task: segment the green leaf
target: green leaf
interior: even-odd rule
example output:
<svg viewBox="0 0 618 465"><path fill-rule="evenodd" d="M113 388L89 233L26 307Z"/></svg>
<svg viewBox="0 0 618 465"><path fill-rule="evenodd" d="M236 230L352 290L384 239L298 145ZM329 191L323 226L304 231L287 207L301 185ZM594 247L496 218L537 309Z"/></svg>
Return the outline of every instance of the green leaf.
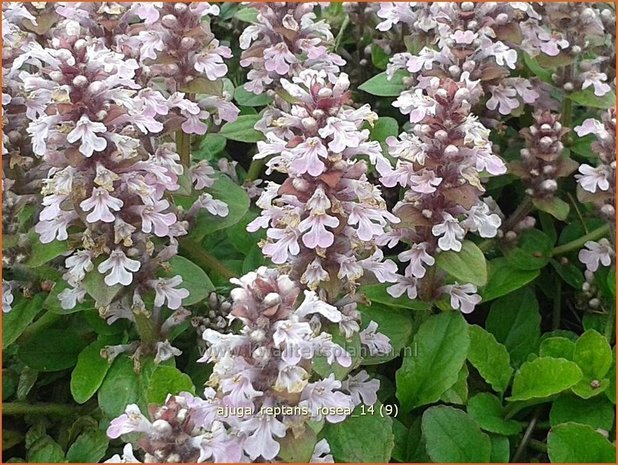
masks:
<svg viewBox="0 0 618 465"><path fill-rule="evenodd" d="M399 133L399 125L396 119L389 117L380 117L374 124L372 128L370 128L370 139L383 143L388 137L393 136L397 136Z"/></svg>
<svg viewBox="0 0 618 465"><path fill-rule="evenodd" d="M552 72L540 66L536 59L531 56L525 52L520 52L523 56L524 62L531 72L545 82L552 83Z"/></svg>
<svg viewBox="0 0 618 465"><path fill-rule="evenodd" d="M234 14L234 18L244 22L251 23L257 23L258 10L256 8L248 7L242 7Z"/></svg>
<svg viewBox="0 0 618 465"><path fill-rule="evenodd" d="M588 330L578 338L575 344L574 360L580 367L585 377L600 379L605 376L612 364L612 351L606 338L594 330Z"/></svg>
<svg viewBox="0 0 618 465"><path fill-rule="evenodd" d="M32 322L35 317L40 311L47 295L40 293L28 298L21 295L14 294L15 301L11 311L2 315L2 349L16 341L23 332Z"/></svg>
<svg viewBox="0 0 618 465"><path fill-rule="evenodd" d="M593 88L587 88L587 89L578 91L568 94L567 98L580 105L586 107L605 109L611 108L616 105L616 95L614 91L610 91L610 92L601 97L595 96Z"/></svg>
<svg viewBox="0 0 618 465"><path fill-rule="evenodd" d="M616 382L615 384L616 376L616 356L615 352L616 350L614 346L613 352L612 365L607 375L608 379L610 380L610 384L609 388L605 392L607 397L614 405L616 402Z"/></svg>
<svg viewBox="0 0 618 465"><path fill-rule="evenodd" d="M497 435L491 434L490 437L492 449L491 450L491 457L490 459L491 463L509 463L510 459L510 442L508 437Z"/></svg>
<svg viewBox="0 0 618 465"><path fill-rule="evenodd" d="M72 372L70 386L73 397L77 403L82 404L88 400L94 395L101 385L111 365L111 363L100 355L100 351L105 347L105 343L101 341L95 341L84 349L79 355L76 366Z"/></svg>
<svg viewBox="0 0 618 465"><path fill-rule="evenodd" d="M327 423L324 427L322 433L329 443L332 454L336 462L373 462L382 463L389 462L394 445L393 420L388 416L384 416L367 414L363 415L361 410L357 409L352 415L342 422L334 424ZM380 403L374 405L375 410L379 411Z"/></svg>
<svg viewBox="0 0 618 465"><path fill-rule="evenodd" d="M169 278L179 274L183 280L179 288L183 288L189 290L189 296L183 300L183 306L189 306L201 301L206 298L209 294L215 290L215 287L206 273L198 266L185 257L178 255L169 260L170 267L170 271L165 273Z"/></svg>
<svg viewBox="0 0 618 465"><path fill-rule="evenodd" d="M604 336L593 330L588 330L576 341L573 359L579 366L583 374L583 378L577 385L573 387L573 392L583 398L589 398L599 394L606 390L609 386L609 380L606 376L612 364L612 350Z"/></svg>
<svg viewBox="0 0 618 465"><path fill-rule="evenodd" d="M371 46L371 57L373 65L378 69L385 70L389 62L390 56L384 50L380 45L374 43Z"/></svg>
<svg viewBox="0 0 618 465"><path fill-rule="evenodd" d="M179 394L183 392L195 393L195 387L191 379L188 375L183 373L175 367L160 365L155 370L150 378L148 389L147 398L149 403L158 404L163 404L167 398L168 394L175 395Z"/></svg>
<svg viewBox="0 0 618 465"><path fill-rule="evenodd" d="M456 383L441 395L440 400L441 402L457 405L465 405L468 401L468 393L469 395L468 382L469 370L465 363L459 373Z"/></svg>
<svg viewBox="0 0 618 465"><path fill-rule="evenodd" d="M68 242L55 240L49 243L44 244L40 242L38 235L34 233L31 244L32 246L30 257L26 264L30 267L36 267L40 266L65 253L70 250L68 246Z"/></svg>
<svg viewBox="0 0 618 465"><path fill-rule="evenodd" d="M497 342L493 335L477 325L473 325L469 327L470 337L470 347L468 353L468 359L473 366L478 370L480 375L498 392L505 392L513 373L508 352L505 346Z"/></svg>
<svg viewBox="0 0 618 465"><path fill-rule="evenodd" d="M615 447L602 435L593 429L591 426L574 423L566 423L557 426L551 429L548 436L548 454L551 461L555 463L615 463L616 459Z"/></svg>
<svg viewBox="0 0 618 465"><path fill-rule="evenodd" d="M68 450L66 456L67 461L74 463L98 463L105 455L108 447L109 441L105 432L95 429L88 429L78 437Z"/></svg>
<svg viewBox="0 0 618 465"><path fill-rule="evenodd" d="M522 428L521 423L513 420L505 420L503 407L499 399L491 393L480 393L469 399L467 409L469 416L477 422L483 430L493 433L509 436L518 434Z"/></svg>
<svg viewBox="0 0 618 465"><path fill-rule="evenodd" d="M397 387L396 395L400 401L402 410L409 411L416 407L437 401L441 395L456 383L460 372L465 362L470 341L467 324L459 312L448 312L432 316L422 324L414 338L412 346L416 351L417 356L404 358L402 366L396 373Z"/></svg>
<svg viewBox="0 0 618 465"><path fill-rule="evenodd" d="M140 396L139 388L140 384L134 369L132 360L128 356L121 355L114 361L105 378L98 392L98 405L106 416L110 419L114 418L122 414L128 404L134 403L138 403Z"/></svg>
<svg viewBox="0 0 618 465"><path fill-rule="evenodd" d="M317 439L316 433L309 427L305 427L302 433L293 432L292 429L288 430L287 435L278 441L280 445L280 449L278 454L278 458L281 462L288 463L310 463Z"/></svg>
<svg viewBox="0 0 618 465"><path fill-rule="evenodd" d="M364 294L373 304L377 303L392 307L415 310L428 310L431 306L431 304L420 300L412 300L406 297L395 298L389 295L386 290L392 284L374 284L370 285L362 286L361 290Z"/></svg>
<svg viewBox="0 0 618 465"><path fill-rule="evenodd" d="M489 437L481 431L477 423L464 412L455 408L443 406L435 406L425 411L422 418L422 429L426 442L427 451L432 461L438 463L490 462L491 444Z"/></svg>
<svg viewBox="0 0 618 465"><path fill-rule="evenodd" d="M201 140L198 150L192 151L192 156L194 160L206 160L210 162L215 161L217 155L225 149L228 140L225 137L218 134L206 134Z"/></svg>
<svg viewBox="0 0 618 465"><path fill-rule="evenodd" d="M26 457L28 463L58 463L65 462L65 455L63 450L57 442L52 439L49 435L44 435L33 442L32 446L27 448Z"/></svg>
<svg viewBox="0 0 618 465"><path fill-rule="evenodd" d="M461 282L466 283L471 283L480 287L484 286L487 282L487 266L483 252L472 242L467 240L463 242L462 250L459 252L449 251L439 254L436 261L437 266Z"/></svg>
<svg viewBox="0 0 618 465"><path fill-rule="evenodd" d="M57 329L47 329L42 332L41 337L32 338L19 347L18 356L22 362L31 368L43 372L50 372L63 370L74 366L80 353L86 344L81 338L79 333L72 329Z"/></svg>
<svg viewBox="0 0 618 465"><path fill-rule="evenodd" d="M269 104L272 100L267 93L255 94L244 89L242 85L235 88L234 93L234 98L239 105L243 106L254 107L265 106Z"/></svg>
<svg viewBox="0 0 618 465"><path fill-rule="evenodd" d="M600 396L589 399L583 399L571 394L562 394L552 404L549 417L552 428L562 423L572 422L589 425L598 430L598 428L608 431L612 429L615 417L613 404L603 396Z"/></svg>
<svg viewBox="0 0 618 465"><path fill-rule="evenodd" d="M195 225L191 228L190 237L200 241L208 234L234 225L242 219L249 209L250 201L246 191L228 177L223 175L217 175L216 181L207 191L216 199L223 201L228 206L229 212L225 217L214 216L205 211L199 212ZM195 199L188 198L187 203L181 202L185 208L189 208Z"/></svg>
<svg viewBox="0 0 618 465"><path fill-rule="evenodd" d="M505 257L510 264L516 268L524 270L536 270L544 267L549 261L552 255L553 243L549 236L537 229L529 229L520 233L518 237L517 246L504 250Z"/></svg>
<svg viewBox="0 0 618 465"><path fill-rule="evenodd" d="M566 263L561 263L554 259L553 258L550 262L553 268L564 281L572 287L580 291L585 280L582 272L579 267L570 262Z"/></svg>
<svg viewBox="0 0 618 465"><path fill-rule="evenodd" d="M575 347L575 343L567 338L558 336L556 337L551 337L544 339L541 343L539 353L540 357L545 357L564 358L573 362L573 358Z"/></svg>
<svg viewBox="0 0 618 465"><path fill-rule="evenodd" d="M97 308L101 307L105 307L109 305L123 287L120 283L113 286L108 286L104 281L105 275L101 274L97 269L98 264L103 260L96 260L93 270L87 273L82 283L86 291L95 301Z"/></svg>
<svg viewBox="0 0 618 465"><path fill-rule="evenodd" d="M512 401L518 401L536 399L544 399L552 396L572 387L580 381L582 377L582 372L576 363L560 358L544 357L540 357L524 363L516 374L514 378L511 397L507 400Z"/></svg>
<svg viewBox="0 0 618 465"><path fill-rule="evenodd" d="M225 123L220 129L219 134L227 138L227 139L246 143L253 143L264 140L264 136L261 132L254 129L255 124L261 119L261 115L241 115L233 122Z"/></svg>
<svg viewBox="0 0 618 465"><path fill-rule="evenodd" d="M505 258L501 257L490 261L488 264L488 282L482 293L483 303L508 294L527 285L539 276L539 270L524 270L518 269L509 264Z"/></svg>
<svg viewBox="0 0 618 465"><path fill-rule="evenodd" d="M410 313L396 308L389 308L379 304L374 304L370 306L359 305L357 309L361 312L362 318L362 325L364 329L371 321L375 321L378 325L377 331L389 337L391 345L393 349L390 354L386 354L381 356L368 356L363 358L363 365L384 363L398 356L400 352L409 342L412 332L412 321Z"/></svg>
<svg viewBox="0 0 618 465"><path fill-rule="evenodd" d="M358 87L359 89L372 95L383 97L397 97L407 88L403 83L403 79L409 75L406 72L401 70L397 70L390 81L387 77L386 72L383 72L371 78Z"/></svg>
<svg viewBox="0 0 618 465"><path fill-rule="evenodd" d="M536 208L540 210L550 214L559 220L564 221L567 219L570 210L570 206L568 203L557 197L553 197L548 199L533 199L533 203Z"/></svg>
<svg viewBox="0 0 618 465"><path fill-rule="evenodd" d="M515 366L521 364L529 354L535 351L539 341L541 317L539 313L538 303L532 290L525 288L517 291L492 303L486 322L486 330L493 334L497 341L506 347Z"/></svg>

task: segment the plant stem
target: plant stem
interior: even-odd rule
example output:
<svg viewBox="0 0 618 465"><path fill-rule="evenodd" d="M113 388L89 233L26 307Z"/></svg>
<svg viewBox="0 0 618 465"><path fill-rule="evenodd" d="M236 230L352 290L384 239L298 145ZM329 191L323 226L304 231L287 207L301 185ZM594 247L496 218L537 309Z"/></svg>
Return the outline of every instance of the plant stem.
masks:
<svg viewBox="0 0 618 465"><path fill-rule="evenodd" d="M343 21L335 41L333 49L336 53L340 45L344 33L348 26L350 22L349 16L346 14Z"/></svg>
<svg viewBox="0 0 618 465"><path fill-rule="evenodd" d="M609 343L611 344L613 340L614 336L615 313L615 306L612 301L609 306L609 311L608 311L604 334Z"/></svg>
<svg viewBox="0 0 618 465"><path fill-rule="evenodd" d="M253 159L250 165L246 176L245 181L253 181L257 179L260 175L262 170L265 165L265 159Z"/></svg>
<svg viewBox="0 0 618 465"><path fill-rule="evenodd" d="M560 327L561 313L561 307L562 299L561 301L562 289L562 281L560 278L556 278L556 283L553 306L552 319L552 329L556 330Z"/></svg>
<svg viewBox="0 0 618 465"><path fill-rule="evenodd" d="M532 200L530 197L526 197L524 201L520 204L510 217L505 221L503 228L504 231L508 231L516 225L532 210L533 206Z"/></svg>
<svg viewBox="0 0 618 465"><path fill-rule="evenodd" d="M199 244L188 238L185 238L180 241L180 249L183 254L188 257L199 266L206 269L214 271L223 277L227 279L233 278L237 275L216 258L204 250Z"/></svg>
<svg viewBox="0 0 618 465"><path fill-rule="evenodd" d="M569 252L575 250L581 249L587 241L593 241L601 238L605 236L610 230L609 224L606 224L577 239L557 247L553 249L552 256L561 255Z"/></svg>
<svg viewBox="0 0 618 465"><path fill-rule="evenodd" d="M189 169L191 162L191 138L190 134L185 134L182 130L178 130L175 137L177 154L179 154L181 163L185 169Z"/></svg>
<svg viewBox="0 0 618 465"><path fill-rule="evenodd" d="M70 405L49 403L34 404L23 402L6 402L2 404L2 415L47 415L68 416L80 414L81 408Z"/></svg>
<svg viewBox="0 0 618 465"><path fill-rule="evenodd" d="M546 453L547 453L548 449L546 444L543 442L538 440L532 439L530 439L529 443L529 447L539 452Z"/></svg>
<svg viewBox="0 0 618 465"><path fill-rule="evenodd" d="M538 407L527 428L512 460L513 463L518 463L520 460L530 440L541 411Z"/></svg>

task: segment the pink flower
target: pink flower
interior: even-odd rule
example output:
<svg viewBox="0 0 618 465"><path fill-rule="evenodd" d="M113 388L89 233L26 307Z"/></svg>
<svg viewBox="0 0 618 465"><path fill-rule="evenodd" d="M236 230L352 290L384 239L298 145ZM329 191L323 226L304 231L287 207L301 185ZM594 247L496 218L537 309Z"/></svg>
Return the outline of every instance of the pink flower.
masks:
<svg viewBox="0 0 618 465"><path fill-rule="evenodd" d="M445 212L443 222L432 227L432 232L434 236L439 237L438 244L441 250L445 251L452 250L459 252L462 247L462 241L465 235L465 230L459 225L459 221L449 214Z"/></svg>
<svg viewBox="0 0 618 465"><path fill-rule="evenodd" d="M328 117L326 125L318 131L319 135L324 138L332 136L332 141L328 143L328 148L335 153L340 153L348 147L357 147L366 137L360 132L358 130L355 123L350 121L345 121L335 117Z"/></svg>
<svg viewBox="0 0 618 465"><path fill-rule="evenodd" d="M332 245L334 241L334 234L326 229L326 227L335 228L339 225L339 220L335 217L324 214L311 214L299 224L299 230L306 233L302 237L303 242L308 248L313 249L317 247L326 248Z"/></svg>
<svg viewBox="0 0 618 465"><path fill-rule="evenodd" d="M443 286L439 289L442 293L450 295L450 304L453 309L460 309L461 312L467 314L472 312L477 304L482 300L480 296L476 294L477 290L476 286L472 284L467 284L461 285L458 283L454 283L456 284Z"/></svg>
<svg viewBox="0 0 618 465"><path fill-rule="evenodd" d="M66 240L68 237L67 227L76 219L80 216L75 212L60 211L60 212L56 218L46 221L39 221L35 226L35 230L40 236L40 241L44 244L52 242L56 239L62 241Z"/></svg>
<svg viewBox="0 0 618 465"><path fill-rule="evenodd" d="M140 267L140 261L129 259L121 249L117 248L116 250L112 251L108 259L102 262L97 268L100 273L104 273L111 270L109 274L105 276L104 282L109 286L112 286L116 284L121 284L125 286L131 284L133 276L130 272L137 272Z"/></svg>
<svg viewBox="0 0 618 465"><path fill-rule="evenodd" d="M250 408L254 408L254 399L261 396L264 392L255 390L252 384L252 378L248 369L230 377L223 379L220 385L223 392L224 393L223 402L227 407Z"/></svg>
<svg viewBox="0 0 618 465"><path fill-rule="evenodd" d="M196 190L201 190L212 186L215 182L214 177L215 171L206 161L202 161L191 167L191 178L193 183Z"/></svg>
<svg viewBox="0 0 618 465"><path fill-rule="evenodd" d="M409 175L409 184L412 191L423 194L430 194L436 191L436 187L440 185L442 181L442 177L437 177L435 173L430 170L424 169L415 174Z"/></svg>
<svg viewBox="0 0 618 465"><path fill-rule="evenodd" d="M121 436L121 435L136 432L149 432L153 426L150 422L141 412L139 408L136 404L131 404L126 407L125 413L112 420L107 430L108 437L115 439Z"/></svg>
<svg viewBox="0 0 618 465"><path fill-rule="evenodd" d="M586 265L587 270L594 272L599 268L599 263L605 266L610 266L615 253L608 239L603 238L597 242L593 241L589 241L584 244L586 248L581 250L578 255L579 261Z"/></svg>
<svg viewBox="0 0 618 465"><path fill-rule="evenodd" d="M86 295L86 290L80 283L74 287L69 287L65 289L58 294L58 298L60 302L62 308L66 310L74 308L77 304L83 302Z"/></svg>
<svg viewBox="0 0 618 465"><path fill-rule="evenodd" d="M123 201L110 195L106 188L98 187L93 189L91 197L81 202L80 207L85 211L94 210L89 214L87 215L86 220L91 223L95 223L98 221L102 221L108 223L114 222L115 218L111 211L119 211L123 205Z"/></svg>
<svg viewBox="0 0 618 465"><path fill-rule="evenodd" d="M395 284L387 288L387 293L393 297L397 298L401 297L404 293L407 294L408 298L412 300L416 299L418 294L417 287L417 283L416 278L410 277L400 277Z"/></svg>
<svg viewBox="0 0 618 465"><path fill-rule="evenodd" d="M583 72L581 76L584 80L582 84L582 89L585 89L593 85L595 95L600 97L606 94L611 91L611 87L604 81L607 81L607 76L605 73L601 73L593 71L589 71L587 72Z"/></svg>
<svg viewBox="0 0 618 465"><path fill-rule="evenodd" d="M360 339L362 344L368 348L371 355L382 355L390 353L392 349L389 338L384 334L377 332L378 325L375 321L371 321L364 330L360 332Z"/></svg>
<svg viewBox="0 0 618 465"><path fill-rule="evenodd" d="M267 460L271 460L275 458L279 452L280 448L279 444L273 437L283 438L286 434L286 426L275 417L271 415L258 414L241 423L240 430L247 436L243 444L244 449L251 459L256 460L259 456Z"/></svg>
<svg viewBox="0 0 618 465"><path fill-rule="evenodd" d="M320 139L315 137L310 137L294 148L290 150L290 152L294 158L293 159L290 166L292 174L300 175L306 173L310 174L312 176L318 176L323 173L325 166L320 158L327 158L328 154L326 147L324 147Z"/></svg>
<svg viewBox="0 0 618 465"><path fill-rule="evenodd" d="M264 50L264 65L266 70L270 72L275 72L280 75L286 75L290 69L290 64L293 64L297 62L296 57L290 51L284 41L279 43Z"/></svg>
<svg viewBox="0 0 618 465"><path fill-rule="evenodd" d="M410 262L405 271L406 276L412 276L419 279L424 277L426 272L424 264L431 266L435 263L435 259L426 252L428 244L425 242L417 244L413 244L409 250L403 252L398 255L399 260L403 262Z"/></svg>
<svg viewBox="0 0 618 465"><path fill-rule="evenodd" d="M81 144L79 150L85 157L90 157L96 151L103 151L107 146L107 140L104 138L96 135L96 133L103 133L107 132L107 128L103 123L97 122L93 122L84 114L77 123L75 128L67 135L67 142L74 143L81 139Z"/></svg>
<svg viewBox="0 0 618 465"><path fill-rule="evenodd" d="M514 109L518 108L520 104L518 100L514 98L517 94L516 90L512 88L506 88L501 84L497 86L490 87L491 97L487 102L486 105L490 110L494 110L498 109L499 113L503 115L509 115Z"/></svg>
<svg viewBox="0 0 618 465"><path fill-rule="evenodd" d="M267 234L268 238L276 240L275 242L264 245L263 252L276 264L281 264L286 262L290 256L297 256L300 252L300 247L298 243L298 240L300 233L296 228L287 227L280 229L268 229Z"/></svg>
<svg viewBox="0 0 618 465"><path fill-rule="evenodd" d="M65 260L65 264L68 270L66 271L77 281L81 281L85 277L86 273L93 269L93 264L91 260L92 256L91 252L86 250L78 250L77 252L69 257Z"/></svg>
<svg viewBox="0 0 618 465"><path fill-rule="evenodd" d="M141 216L142 224L142 231L145 233L150 233L154 231L154 234L159 237L166 237L169 233L169 227L177 221L176 215L172 212L166 213L161 213L169 208L169 202L166 200L160 200L151 205L137 206L132 209Z"/></svg>
<svg viewBox="0 0 618 465"><path fill-rule="evenodd" d="M365 370L362 370L354 376L349 376L346 380L342 382L342 389L350 394L353 404L357 406L364 403L365 405L370 406L374 405L377 401L377 392L380 386L380 381L377 379L372 379Z"/></svg>
<svg viewBox="0 0 618 465"><path fill-rule="evenodd" d="M579 172L582 174L576 174L575 177L584 190L591 193L595 193L599 190L606 191L610 188L609 179L608 179L610 175L605 165L600 165L595 168L587 164L583 164L579 166Z"/></svg>
<svg viewBox="0 0 618 465"><path fill-rule="evenodd" d="M309 383L302 392L300 406L306 406L309 410L314 420L320 421L324 416L329 423L338 423L344 420L347 415L343 414L332 414L322 415L322 409L352 409L353 405L351 397L337 390L341 388L341 382L335 379L335 375L331 373L328 378L313 383Z"/></svg>
<svg viewBox="0 0 618 465"><path fill-rule="evenodd" d="M223 46L219 46L205 53L201 53L195 56L195 62L194 66L197 71L205 74L209 80L213 81L226 75L227 71L227 65L224 63L223 58L231 58L232 54L231 50L227 47Z"/></svg>
<svg viewBox="0 0 618 465"><path fill-rule="evenodd" d="M197 461L199 463L205 462L209 459L216 463L229 463L240 462L243 454L237 438L228 434L221 422L215 420L210 428L210 433L202 436L199 443L200 455Z"/></svg>
<svg viewBox="0 0 618 465"><path fill-rule="evenodd" d="M491 212L489 206L483 202L480 203L470 208L468 212L468 217L462 224L468 228L472 232L478 232L481 237L486 238L490 238L495 237L501 224L501 218L496 214Z"/></svg>
<svg viewBox="0 0 618 465"><path fill-rule="evenodd" d="M322 439L317 442L314 448L314 451L310 460L310 463L334 463L333 456L329 453L331 452L330 447L326 439Z"/></svg>
<svg viewBox="0 0 618 465"><path fill-rule="evenodd" d="M155 300L154 302L155 306L162 307L167 300L167 307L173 310L178 309L181 305L183 299L187 298L190 294L188 290L183 288L178 289L174 288L183 282L181 275L177 275L169 279L161 278L149 281L149 285L155 290Z"/></svg>

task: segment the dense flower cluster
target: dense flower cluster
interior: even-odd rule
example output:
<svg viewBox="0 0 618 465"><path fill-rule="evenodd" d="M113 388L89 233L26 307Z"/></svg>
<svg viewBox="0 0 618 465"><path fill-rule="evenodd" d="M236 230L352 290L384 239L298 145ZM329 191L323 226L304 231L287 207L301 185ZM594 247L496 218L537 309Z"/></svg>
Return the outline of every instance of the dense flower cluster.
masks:
<svg viewBox="0 0 618 465"><path fill-rule="evenodd" d="M519 176L525 184L527 194L536 199L549 199L553 198L558 188L557 178L568 176L577 167L577 163L565 156L563 152L564 146L561 140L565 134L569 132L570 128L564 128L560 122L560 116L549 111L539 110L533 114L534 122L529 128L524 128L520 132L525 141L525 146L521 151L521 161L511 163L509 167L510 172Z"/></svg>
<svg viewBox="0 0 618 465"><path fill-rule="evenodd" d="M277 171L288 175L282 186L270 181L257 204L263 211L261 216L249 225L249 229L268 228L264 252L276 264L288 264L292 278L314 289L322 286L329 289L328 296L335 299L341 290L353 291L365 271L369 271L381 282L392 281L395 264L388 260L384 262L382 253L376 246L375 239L383 235L388 222L397 222L397 218L388 212L378 189L369 182L366 175L368 164L359 157L366 154L379 171L388 169L389 163L382 154L379 143L369 141L369 129L361 129L365 123L371 124L378 116L366 105L357 109L349 106L348 82L346 74L340 75L334 85L328 82L325 73L307 70L291 81L282 80L283 88L296 100L289 111L271 110L269 124L264 130L268 142L259 142L257 158L272 156L267 162L268 172Z"/></svg>
<svg viewBox="0 0 618 465"><path fill-rule="evenodd" d="M413 36L424 36L425 40L438 48L424 47L418 54L398 53L391 58L387 73L392 77L397 70L405 70L411 74L410 87L417 89L424 86L434 76L459 80L464 73L471 79L480 81L479 89L489 96L485 107L502 115L510 114L524 103L534 103L540 95L527 78L509 76L516 67L518 55L512 38L517 35L517 23L525 19L538 16L530 4L516 3L431 2L431 4L413 3L383 3L377 15L385 20L376 27L385 32L398 23L409 24ZM415 90L402 93L397 101L399 106L408 106Z"/></svg>
<svg viewBox="0 0 618 465"><path fill-rule="evenodd" d="M397 159L396 168L381 176L382 183L389 188L398 185L406 189L403 199L392 210L402 221L387 235L382 235L380 242L391 247L402 241L411 245L410 249L400 253L399 260L409 263L397 284L388 289L393 296L405 294L412 299L417 298L419 283L426 275L427 269L435 264L435 254L440 251L461 251L466 232L473 232L484 238L495 237L502 221L491 198L481 199L484 189L481 182L481 174L500 175L507 171L503 161L493 153L488 131L470 111L482 94L479 82L471 80L466 72L459 81L435 77L425 82L427 87L417 89L406 105L401 105L401 98L394 103L405 114L409 114L413 125L410 132L386 139L391 155ZM439 291L451 295L451 306L467 313L480 301L474 285L454 283L443 286ZM429 289L423 298L435 298L434 289Z"/></svg>
<svg viewBox="0 0 618 465"><path fill-rule="evenodd" d="M239 111L216 88L222 88L221 78L228 70L222 59L232 53L215 39L203 17L218 12L218 7L205 4L58 4L54 9L31 6L6 6L3 18L10 40L5 43L3 73L8 83L3 92L3 110L10 115L3 146L11 165L30 156L29 162L19 162L26 169L36 160L38 169L31 172L34 200L42 194L42 208L35 227L42 243L66 242L64 279L69 286L57 294L63 309L72 309L89 294L98 300L97 307L110 324L120 317L135 320L135 312L150 315L143 302L144 293L154 292L154 311L159 312L162 306L177 312L169 320L179 324L182 300L189 295L179 275L165 275L168 261L177 253L177 238L187 233L188 222L200 208L220 217L228 214L227 206L202 190L214 184L214 170L204 162L193 165L187 174L179 156L179 137L206 132L210 119L215 124L235 119ZM186 214L176 208L170 195L180 190L182 177L190 177L197 193L194 205ZM58 27L34 40L35 34L18 28L36 26L38 17L56 21ZM157 359L163 360L179 353L166 342L157 342ZM111 298L95 289L104 284L114 290ZM161 338L169 331L157 316ZM133 292L123 292L114 300L121 286L131 286ZM15 194L5 196L13 205L20 202ZM188 94L181 87L201 83ZM6 181L3 186L8 191L14 183ZM8 291L4 308L11 306ZM170 68L169 61L175 57L176 64Z"/></svg>
<svg viewBox="0 0 618 465"><path fill-rule="evenodd" d="M248 81L245 85L245 89L258 95L268 89L278 90L281 86L280 80L298 75L302 70L309 69L324 71L332 82L336 79L340 67L346 63L340 56L329 51L333 38L329 25L324 21L315 21L314 9L317 3L303 3L257 3L250 3L258 12L257 23L245 28L240 38L240 47L244 50L241 56L241 66L250 67L247 77Z"/></svg>
<svg viewBox="0 0 618 465"><path fill-rule="evenodd" d="M573 2L535 4L536 15L530 15L530 19L520 24L523 37L521 48L533 56L543 54L550 57L562 57L556 63L562 66L553 76L553 82L567 91L593 89L595 95L604 96L611 90L610 81L614 74L612 70L615 59L615 15L612 9L601 7L597 4ZM593 59L586 56L592 50L601 51Z"/></svg>
<svg viewBox="0 0 618 465"><path fill-rule="evenodd" d="M134 405L128 407L126 413L113 421L107 434L114 438L133 432L142 433L137 445L158 461L203 461L228 462L244 460L273 460L280 453L282 438L301 436L309 421L325 420L331 423L342 422L357 404L374 405L380 381L373 380L363 371L340 382L332 374L322 379L312 377L317 358L323 357L327 364L352 368L352 355L334 342L329 334L321 330L321 315L330 323L340 322L343 316L336 308L320 300L313 291L305 291L302 303L298 303L300 290L289 277L276 271L262 267L232 282L239 286L233 290L231 316L242 323L240 334L226 334L207 328L202 335L209 345L201 361L215 363L203 400L186 394L168 398L167 403L152 415L152 422L144 417ZM321 440L315 447L317 455L329 454L328 444Z"/></svg>
<svg viewBox="0 0 618 465"><path fill-rule="evenodd" d="M579 173L575 175L580 189L578 193L581 200L585 202L591 202L597 207L602 217L610 223L610 227L613 227L615 220L615 198L616 192L615 188L616 170L615 146L616 142L616 116L615 109L611 109L603 115L602 121L595 119L588 119L575 128L575 132L581 137L592 134L597 138L592 144L592 149L598 158L598 165L581 164L579 168ZM605 266L610 266L615 256L614 246L606 238L599 241L588 241L579 254L580 261L585 264L589 271L596 271L600 263ZM611 236L615 238L615 229Z"/></svg>

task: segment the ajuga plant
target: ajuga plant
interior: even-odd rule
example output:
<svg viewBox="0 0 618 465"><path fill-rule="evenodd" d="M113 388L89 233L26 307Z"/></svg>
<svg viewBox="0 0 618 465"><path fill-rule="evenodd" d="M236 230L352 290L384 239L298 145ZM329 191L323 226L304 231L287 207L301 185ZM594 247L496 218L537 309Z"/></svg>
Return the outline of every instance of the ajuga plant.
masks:
<svg viewBox="0 0 618 465"><path fill-rule="evenodd" d="M393 3L11 2L2 5L2 209L3 461L36 463L369 462L500 462L615 463L615 9L610 3L458 2Z"/></svg>

